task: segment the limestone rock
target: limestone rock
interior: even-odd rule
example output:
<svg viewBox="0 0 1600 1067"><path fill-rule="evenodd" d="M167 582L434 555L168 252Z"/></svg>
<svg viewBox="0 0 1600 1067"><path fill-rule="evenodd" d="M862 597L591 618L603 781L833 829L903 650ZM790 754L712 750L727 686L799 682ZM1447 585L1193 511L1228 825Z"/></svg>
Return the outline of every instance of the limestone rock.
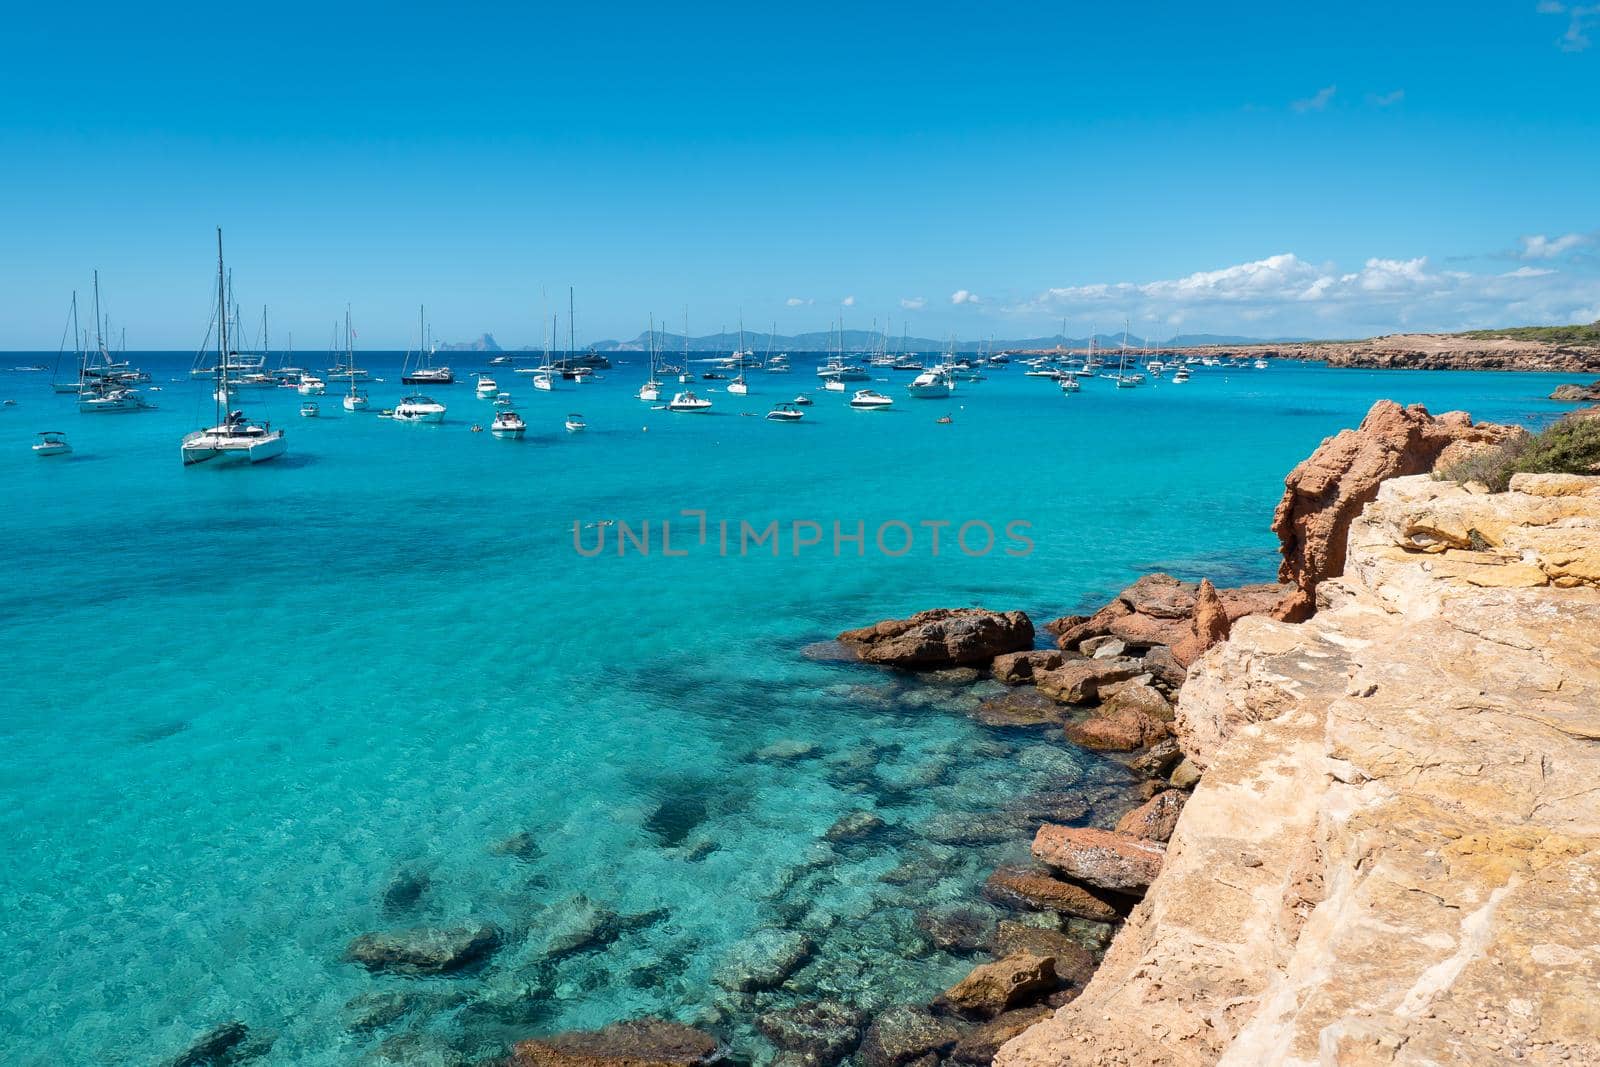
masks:
<svg viewBox="0 0 1600 1067"><path fill-rule="evenodd" d="M1526 433L1519 428L1473 423L1465 412L1449 412L1435 418L1419 405L1406 408L1386 400L1375 403L1357 430L1345 430L1326 440L1286 477L1284 494L1273 517L1273 529L1279 538L1283 557L1279 578L1297 588L1276 613L1279 618L1298 622L1314 612L1317 583L1344 573L1349 527L1386 479L1430 472L1449 446L1490 447Z"/></svg>
<svg viewBox="0 0 1600 1067"><path fill-rule="evenodd" d="M1163 791L1122 817L1115 828L1116 832L1163 843L1169 842L1188 795L1179 789Z"/></svg>
<svg viewBox="0 0 1600 1067"><path fill-rule="evenodd" d="M1035 671L1055 669L1063 663L1062 653L1055 650L1029 650L1002 654L995 657L990 666L990 673L998 681L1011 686L1023 685L1032 680Z"/></svg>
<svg viewBox="0 0 1600 1067"><path fill-rule="evenodd" d="M1067 724L1064 728L1065 737L1076 745L1093 750L1125 752L1136 750L1168 736L1169 730L1166 724L1135 708L1113 708L1109 705L1092 713L1085 719Z"/></svg>
<svg viewBox="0 0 1600 1067"><path fill-rule="evenodd" d="M1046 865L1072 879L1102 889L1124 892L1140 890L1150 885L1160 871L1166 850L1163 844L1122 833L1087 827L1066 827L1046 824L1037 831L1032 848L1033 854Z"/></svg>
<svg viewBox="0 0 1600 1067"><path fill-rule="evenodd" d="M642 1018L613 1024L597 1031L570 1031L547 1037L521 1041L514 1046L508 1067L706 1067L722 1058L718 1042L706 1033L681 1024L653 1018Z"/></svg>
<svg viewBox="0 0 1600 1067"><path fill-rule="evenodd" d="M886 620L869 627L840 633L839 642L855 647L864 661L911 669L925 670L961 666L987 666L998 655L1032 649L1035 628L1026 614L1019 611L1000 613L977 608L924 610L904 620Z"/></svg>
<svg viewBox="0 0 1600 1067"><path fill-rule="evenodd" d="M1231 625L1228 614L1209 579L1201 579L1190 634L1171 649L1175 659L1186 668L1206 650L1227 638Z"/></svg>
<svg viewBox="0 0 1600 1067"><path fill-rule="evenodd" d="M443 928L422 927L390 932L365 934L352 941L346 952L346 958L371 970L407 974L442 974L459 970L491 954L499 947L501 936L498 928L488 924L467 927Z"/></svg>
<svg viewBox="0 0 1600 1067"><path fill-rule="evenodd" d="M1025 924L1011 920L1002 920L996 927L991 946L994 955L1003 958L1021 953L1054 958L1057 978L1079 988L1087 984L1097 965L1092 953L1066 934L1059 931Z"/></svg>
<svg viewBox="0 0 1600 1067"><path fill-rule="evenodd" d="M1035 684L1040 692L1062 703L1085 704L1094 702L1098 697L1102 686L1130 679L1143 673L1141 660L1124 657L1111 659L1078 659L1066 661L1058 668L1035 673Z"/></svg>
<svg viewBox="0 0 1600 1067"><path fill-rule="evenodd" d="M958 1011L987 1018L995 1016L1008 1009L1023 1006L1039 998L1057 985L1054 957L1019 953L994 962L977 966L962 980L943 994L942 1001Z"/></svg>
<svg viewBox="0 0 1600 1067"><path fill-rule="evenodd" d="M984 891L991 899L1010 905L1055 912L1101 922L1110 922L1119 918L1119 909L1112 900L1094 890L1059 879L1046 872L1010 866L996 868L985 884Z"/></svg>
<svg viewBox="0 0 1600 1067"><path fill-rule="evenodd" d="M1571 566L1542 546L1600 521L1600 481L1539 483L1488 496L1418 476L1389 479L1348 530L1343 577L1320 581L1314 617L1298 626L1258 617L1237 622L1228 640L1199 657L1179 701L1176 725L1204 773L1173 834L1161 874L1121 929L1082 995L999 1050L996 1067L1059 1067L1063 1064L1202 1065L1600 1063L1600 1012L1593 994L1599 980L1600 790L1600 586L1556 584L1545 568ZM1496 545L1518 544L1514 561L1451 546L1462 522ZM1542 585L1494 584L1491 572L1524 567L1546 574ZM1444 565L1458 550L1486 556Z"/></svg>
<svg viewBox="0 0 1600 1067"><path fill-rule="evenodd" d="M1158 722L1169 723L1174 720L1174 710L1172 705L1162 693L1149 684L1135 680L1129 684L1116 687L1105 703L1104 711L1110 713L1126 709L1137 711Z"/></svg>

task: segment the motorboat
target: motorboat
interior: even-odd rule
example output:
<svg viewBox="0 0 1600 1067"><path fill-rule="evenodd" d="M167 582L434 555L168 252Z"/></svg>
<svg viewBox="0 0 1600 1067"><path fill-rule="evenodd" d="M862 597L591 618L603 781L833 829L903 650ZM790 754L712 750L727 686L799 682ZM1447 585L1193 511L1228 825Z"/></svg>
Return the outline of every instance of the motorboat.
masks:
<svg viewBox="0 0 1600 1067"><path fill-rule="evenodd" d="M914 359L908 360L901 360L894 363L892 369L898 371L920 372L926 369L923 363Z"/></svg>
<svg viewBox="0 0 1600 1067"><path fill-rule="evenodd" d="M1081 384L1076 376L1070 375L1065 375L1059 379L1058 383L1061 389L1064 394L1070 394L1080 392L1082 388Z"/></svg>
<svg viewBox="0 0 1600 1067"><path fill-rule="evenodd" d="M765 417L769 421L787 422L791 423L801 421L805 413L792 403L785 402L777 404Z"/></svg>
<svg viewBox="0 0 1600 1067"><path fill-rule="evenodd" d="M893 403L892 399L885 395L869 389L855 391L849 403L850 407L857 410L882 410L891 407Z"/></svg>
<svg viewBox="0 0 1600 1067"><path fill-rule="evenodd" d="M57 431L46 431L38 434L40 440L31 446L34 454L42 458L70 454L72 449L63 432Z"/></svg>
<svg viewBox="0 0 1600 1067"><path fill-rule="evenodd" d="M324 380L314 375L304 375L301 379L297 387L299 394L305 396L317 396L324 395L326 391L326 384Z"/></svg>
<svg viewBox="0 0 1600 1067"><path fill-rule="evenodd" d="M126 413L149 409L153 406L145 402L137 390L102 385L79 393L78 402L79 413Z"/></svg>
<svg viewBox="0 0 1600 1067"><path fill-rule="evenodd" d="M319 418L320 410L318 403L313 401L309 401L302 404L300 408L300 413L301 417L310 418Z"/></svg>
<svg viewBox="0 0 1600 1067"><path fill-rule="evenodd" d="M659 401L661 393L661 383L652 377L639 388L637 396L640 401L654 402Z"/></svg>
<svg viewBox="0 0 1600 1067"><path fill-rule="evenodd" d="M949 372L942 369L923 370L907 387L908 394L915 398L946 398L952 395L954 388L954 382Z"/></svg>
<svg viewBox="0 0 1600 1067"><path fill-rule="evenodd" d="M441 423L447 410L444 405L425 395L413 394L402 399L393 410L391 417L398 421L417 423Z"/></svg>
<svg viewBox="0 0 1600 1067"><path fill-rule="evenodd" d="M841 392L846 392L847 390L843 380L836 377L831 377L824 380L823 388L828 391Z"/></svg>
<svg viewBox="0 0 1600 1067"><path fill-rule="evenodd" d="M490 428L490 433L497 438L521 438L526 430L526 423L520 415L513 410L504 410L496 413ZM481 431L481 427L475 425L474 430Z"/></svg>
<svg viewBox="0 0 1600 1067"><path fill-rule="evenodd" d="M508 408L513 406L513 400L510 393L502 391L496 394L493 403L498 408Z"/></svg>
<svg viewBox="0 0 1600 1067"><path fill-rule="evenodd" d="M489 399L494 397L499 391L498 383L491 377L487 376L481 376L477 379L476 394L480 399Z"/></svg>
<svg viewBox="0 0 1600 1067"><path fill-rule="evenodd" d="M675 394L667 406L667 410L675 412L692 413L702 413L710 411L712 407L712 403L709 399L701 398L691 391L683 391Z"/></svg>
<svg viewBox="0 0 1600 1067"><path fill-rule="evenodd" d="M794 399L792 403L798 406L809 406L815 402L805 394L799 394Z"/></svg>
<svg viewBox="0 0 1600 1067"><path fill-rule="evenodd" d="M839 359L835 358L817 369L817 376L829 379L837 379L841 381L871 381L870 373L860 365L845 363Z"/></svg>
<svg viewBox="0 0 1600 1067"><path fill-rule="evenodd" d="M487 363L491 366L511 366L515 363L513 357L506 355L500 355L491 358Z"/></svg>
<svg viewBox="0 0 1600 1067"><path fill-rule="evenodd" d="M575 433L584 431L587 427L582 415L577 413L569 413L566 418L564 425L566 430L570 433Z"/></svg>
<svg viewBox="0 0 1600 1067"><path fill-rule="evenodd" d="M1173 384L1182 384L1188 382L1192 375L1186 366L1180 366L1173 376L1171 380Z"/></svg>
<svg viewBox="0 0 1600 1067"><path fill-rule="evenodd" d="M1268 369L1268 361L1264 358L1257 358L1253 364L1253 369L1262 370Z"/></svg>

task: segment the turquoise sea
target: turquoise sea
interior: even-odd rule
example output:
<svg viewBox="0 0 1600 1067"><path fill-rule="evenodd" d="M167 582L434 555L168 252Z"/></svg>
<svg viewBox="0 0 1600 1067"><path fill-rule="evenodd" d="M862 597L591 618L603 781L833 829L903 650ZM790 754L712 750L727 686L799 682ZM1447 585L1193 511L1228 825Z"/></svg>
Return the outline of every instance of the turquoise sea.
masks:
<svg viewBox="0 0 1600 1067"><path fill-rule="evenodd" d="M758 1062L771 1057L750 1019L783 999L833 997L870 1008L929 997L964 974L972 962L929 948L913 926L919 908L969 902L996 861L1026 855L1026 834L988 834L985 819L1024 793L1078 791L1100 822L1127 805L1122 769L1044 733L987 729L966 715L991 685L929 687L874 669L810 659L802 650L844 628L937 605L1024 608L1039 621L1091 605L1149 569L1232 583L1271 578L1276 562L1270 515L1289 467L1382 396L1530 424L1553 418L1555 375L1344 371L1286 363L1263 371L1199 369L1190 383L1119 391L1097 379L1073 397L1013 366L945 401L910 400L893 374L894 411L853 413L797 359L795 374L752 376L754 396L737 401L710 381L713 415L672 415L636 401L641 357L549 395L502 371L531 428L522 442L467 431L492 416L466 376L484 357L454 356L462 384L431 390L450 410L440 427L344 415L332 383L319 420L300 419L294 391L245 392L243 406L288 428L290 455L254 469L182 468L178 440L211 417L208 383L187 380L187 355L134 356L156 379L154 413L85 417L39 373L0 372L0 542L0 679L0 1060L7 1064L164 1063L210 1027L235 1018L275 1040L260 1064L350 1064L375 1055L483 1059L522 1036L652 1013L709 1025ZM368 931L484 922L505 932L501 950L468 974L414 979L371 974L342 958L350 939ZM804 930L812 955L780 993L733 993L717 982L760 930ZM817 547L719 553L717 523L822 528ZM365 353L375 408L399 399L398 354ZM804 390L817 400L799 426L738 417ZM827 842L826 830L855 811L874 812L886 825L863 842ZM1001 539L989 555L967 556L948 537L967 521L990 523ZM890 519L908 523L917 540L903 557L878 553L871 532ZM350 1028L373 993L410 993L383 1026ZM35 431L66 430L74 455L40 461L27 448ZM616 555L615 533L649 520L653 552ZM832 552L833 522L869 531L864 554ZM1032 552L1007 556L1003 526L1024 521ZM574 551L574 522L588 545L605 533L609 551L590 559ZM694 541L685 509L709 514L708 545ZM673 518L678 557L660 553L659 522ZM951 521L936 556L922 522ZM6 366L54 362L53 354L0 356ZM563 432L569 411L587 417L587 433Z"/></svg>

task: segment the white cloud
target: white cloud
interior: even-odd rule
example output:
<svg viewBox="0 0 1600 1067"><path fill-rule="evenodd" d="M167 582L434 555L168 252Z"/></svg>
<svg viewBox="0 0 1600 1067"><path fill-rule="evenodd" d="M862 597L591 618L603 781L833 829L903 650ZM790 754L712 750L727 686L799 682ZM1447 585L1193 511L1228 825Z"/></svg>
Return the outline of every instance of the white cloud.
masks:
<svg viewBox="0 0 1600 1067"><path fill-rule="evenodd" d="M1600 4L1578 5L1569 5L1553 0L1542 0L1535 6L1538 14L1567 16L1568 24L1566 30L1557 42L1559 49L1569 52L1580 52L1586 50L1592 42L1589 36L1590 25L1600 14Z"/></svg>
<svg viewBox="0 0 1600 1067"><path fill-rule="evenodd" d="M1572 250L1592 243L1595 238L1590 234L1572 233L1551 239L1542 234L1521 237L1522 248L1518 254L1519 258L1532 260L1557 258Z"/></svg>
<svg viewBox="0 0 1600 1067"><path fill-rule="evenodd" d="M1405 90L1397 89L1383 94L1369 93L1366 98L1369 104L1381 108L1387 108L1401 103L1405 97Z"/></svg>
<svg viewBox="0 0 1600 1067"><path fill-rule="evenodd" d="M798 297L790 297L785 302L787 306L791 308L805 306L814 302L812 300Z"/></svg>
<svg viewBox="0 0 1600 1067"><path fill-rule="evenodd" d="M1005 311L1016 315L1093 317L1173 320L1180 316L1201 333L1246 328L1254 335L1364 336L1401 329L1449 330L1486 326L1587 321L1581 317L1594 303L1600 286L1592 276L1528 266L1501 274L1478 274L1435 267L1428 258L1368 258L1358 269L1344 270L1286 253L1175 278L1141 282L1100 283L1053 288Z"/></svg>
<svg viewBox="0 0 1600 1067"><path fill-rule="evenodd" d="M846 307L852 307L856 304L856 299L854 295L850 295L845 297L841 302L841 306Z"/></svg>
<svg viewBox="0 0 1600 1067"><path fill-rule="evenodd" d="M952 305L977 304L981 302L980 298L977 294L965 289L960 289L953 293L949 299Z"/></svg>
<svg viewBox="0 0 1600 1067"><path fill-rule="evenodd" d="M921 310L925 308L927 304L926 298L919 296L918 297L902 298L899 303L903 310Z"/></svg>
<svg viewBox="0 0 1600 1067"><path fill-rule="evenodd" d="M1291 103L1292 109L1299 113L1325 110L1337 92L1337 85L1330 85L1319 90L1309 98L1296 100Z"/></svg>

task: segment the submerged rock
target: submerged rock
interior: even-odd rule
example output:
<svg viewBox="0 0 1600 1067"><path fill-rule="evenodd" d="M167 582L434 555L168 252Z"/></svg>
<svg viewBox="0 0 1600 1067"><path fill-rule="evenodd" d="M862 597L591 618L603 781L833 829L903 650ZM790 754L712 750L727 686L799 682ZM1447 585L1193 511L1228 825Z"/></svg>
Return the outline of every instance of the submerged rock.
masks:
<svg viewBox="0 0 1600 1067"><path fill-rule="evenodd" d="M364 934L351 942L346 951L346 959L360 964L370 970L409 974L441 974L456 971L492 954L501 944L501 933L492 923L474 926L449 928L420 927L392 932Z"/></svg>
<svg viewBox="0 0 1600 1067"><path fill-rule="evenodd" d="M614 1024L595 1031L570 1031L546 1037L520 1041L514 1047L507 1067L705 1067L723 1058L716 1038L704 1032L678 1023L648 1017Z"/></svg>
<svg viewBox="0 0 1600 1067"><path fill-rule="evenodd" d="M824 835L827 840L842 843L847 843L863 841L875 835L886 827L886 822L876 814L868 811L857 811L846 814L836 821Z"/></svg>
<svg viewBox="0 0 1600 1067"><path fill-rule="evenodd" d="M1184 756L1175 739L1167 738L1152 744L1147 750L1131 760L1128 766L1137 773L1150 778L1165 778Z"/></svg>
<svg viewBox="0 0 1600 1067"><path fill-rule="evenodd" d="M387 1038L360 1061L362 1067L469 1067L470 1061L467 1055L440 1036L427 1033L401 1033Z"/></svg>
<svg viewBox="0 0 1600 1067"><path fill-rule="evenodd" d="M767 1011L755 1018L756 1029L781 1050L797 1055L797 1062L808 1067L830 1067L854 1051L860 1040L865 1013L837 1000L818 1000Z"/></svg>
<svg viewBox="0 0 1600 1067"><path fill-rule="evenodd" d="M965 1014L992 1017L1010 1008L1022 1006L1041 998L1058 984L1053 957L1019 953L994 962L977 966L961 981L943 993L941 1002Z"/></svg>
<svg viewBox="0 0 1600 1067"><path fill-rule="evenodd" d="M864 1067L900 1067L930 1054L941 1054L953 1047L959 1037L958 1029L947 1021L935 1017L925 1009L915 1006L900 1006L888 1009L874 1018L863 1039L859 1054Z"/></svg>
<svg viewBox="0 0 1600 1067"><path fill-rule="evenodd" d="M1034 688L1017 688L1001 696L981 702L971 715L985 725L995 727L1027 727L1058 723L1063 720L1064 708Z"/></svg>
<svg viewBox="0 0 1600 1067"><path fill-rule="evenodd" d="M1000 1047L1035 1024L1049 1018L1054 1011L1050 1006L1038 1005L1005 1012L977 1026L962 1036L949 1055L949 1060L972 1067L989 1067Z"/></svg>
<svg viewBox="0 0 1600 1067"><path fill-rule="evenodd" d="M1097 888L1122 892L1142 890L1150 885L1160 871L1165 855L1165 846L1160 843L1097 828L1066 827L1047 824L1040 827L1032 847L1033 854L1048 866L1075 880Z"/></svg>
<svg viewBox="0 0 1600 1067"><path fill-rule="evenodd" d="M812 742L786 738L775 741L755 751L751 756L756 760L766 762L791 762L811 758L819 754L819 746Z"/></svg>
<svg viewBox="0 0 1600 1067"><path fill-rule="evenodd" d="M1090 889L1055 877L1046 872L1011 866L1001 866L991 874L984 887L985 894L1001 903L1028 908L1041 909L1103 922L1111 922L1120 917L1120 911L1113 901Z"/></svg>
<svg viewBox="0 0 1600 1067"><path fill-rule="evenodd" d="M383 907L386 913L392 914L409 910L415 907L432 884L427 871L413 871L407 870L397 874L387 886L383 895Z"/></svg>
<svg viewBox="0 0 1600 1067"><path fill-rule="evenodd" d="M717 984L734 991L750 992L778 987L796 970L809 960L815 950L815 944L804 934L792 930L764 929L755 932L735 945L714 976Z"/></svg>
<svg viewBox="0 0 1600 1067"><path fill-rule="evenodd" d="M992 911L956 905L922 910L917 913L915 926L935 949L958 954L968 954L985 949L993 940L998 920Z"/></svg>
<svg viewBox="0 0 1600 1067"><path fill-rule="evenodd" d="M839 642L855 647L865 661L922 670L961 666L987 665L1000 654L1031 649L1035 631L1027 614L1017 611L1001 613L975 608L959 609L937 609L921 612L902 620L886 620L875 625L839 634Z"/></svg>
<svg viewBox="0 0 1600 1067"><path fill-rule="evenodd" d="M253 1037L250 1028L242 1022L232 1021L220 1025L200 1036L183 1052L169 1062L169 1067L225 1067L246 1062L265 1054L271 1048L271 1038L260 1035Z"/></svg>
<svg viewBox="0 0 1600 1067"><path fill-rule="evenodd" d="M544 852L533 834L527 831L519 831L489 846L490 854L510 856L525 862L531 862L539 858Z"/></svg>

